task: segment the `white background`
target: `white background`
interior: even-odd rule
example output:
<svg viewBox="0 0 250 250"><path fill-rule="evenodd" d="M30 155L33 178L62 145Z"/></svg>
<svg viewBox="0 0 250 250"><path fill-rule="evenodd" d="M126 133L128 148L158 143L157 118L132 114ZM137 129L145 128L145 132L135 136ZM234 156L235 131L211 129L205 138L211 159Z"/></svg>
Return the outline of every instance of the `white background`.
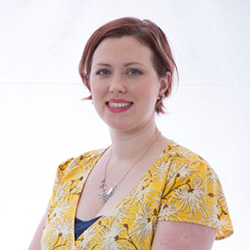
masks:
<svg viewBox="0 0 250 250"><path fill-rule="evenodd" d="M0 110L1 202L1 249L26 249L45 210L50 196L57 166L68 158L76 156L88 150L108 146L110 142L107 127L96 115L91 102L80 100L89 94L84 88L78 75L78 65L86 40L96 28L112 19L124 16L132 16L149 19L157 23L166 33L170 41L180 73L179 88L166 103L168 114L157 118L160 129L164 135L198 153L209 161L220 177L226 195L235 232L230 238L215 243L213 249L250 249L249 234L250 217L249 172L250 155L249 151L250 103L250 48L249 44L250 32L250 2L246 0L182 0L128 0L124 1L108 0L103 1L57 0L0 0Z"/></svg>

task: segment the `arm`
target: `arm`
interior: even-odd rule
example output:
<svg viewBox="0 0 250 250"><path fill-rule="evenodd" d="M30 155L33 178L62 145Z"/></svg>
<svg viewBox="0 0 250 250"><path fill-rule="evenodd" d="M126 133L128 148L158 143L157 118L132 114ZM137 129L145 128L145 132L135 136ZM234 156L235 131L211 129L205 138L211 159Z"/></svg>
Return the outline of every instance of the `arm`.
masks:
<svg viewBox="0 0 250 250"><path fill-rule="evenodd" d="M36 231L29 247L28 250L40 250L41 248L41 239L44 226L47 215L47 212L46 212L41 221Z"/></svg>
<svg viewBox="0 0 250 250"><path fill-rule="evenodd" d="M197 224L181 222L160 221L157 224L154 238L151 250L184 250L182 249L189 250L208 250L212 249L212 246L215 239L216 233L216 229L214 228L204 226Z"/></svg>

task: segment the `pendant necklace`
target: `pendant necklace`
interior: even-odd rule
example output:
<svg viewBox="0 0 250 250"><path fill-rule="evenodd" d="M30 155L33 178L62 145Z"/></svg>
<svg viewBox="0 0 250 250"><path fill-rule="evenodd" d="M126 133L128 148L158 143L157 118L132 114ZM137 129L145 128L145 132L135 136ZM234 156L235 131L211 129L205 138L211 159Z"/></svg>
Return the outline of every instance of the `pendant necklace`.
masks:
<svg viewBox="0 0 250 250"><path fill-rule="evenodd" d="M104 178L101 182L101 186L100 187L101 191L99 195L100 200L104 203L106 203L113 195L117 188L117 187L120 183L127 175L132 169L143 157L155 142L158 137L160 134L159 130L156 135L152 137L152 138L149 142L145 150L139 158L130 166L128 170L120 179L115 186L111 187L107 192L106 177L107 168L111 157L112 151L112 147L108 159L105 166Z"/></svg>

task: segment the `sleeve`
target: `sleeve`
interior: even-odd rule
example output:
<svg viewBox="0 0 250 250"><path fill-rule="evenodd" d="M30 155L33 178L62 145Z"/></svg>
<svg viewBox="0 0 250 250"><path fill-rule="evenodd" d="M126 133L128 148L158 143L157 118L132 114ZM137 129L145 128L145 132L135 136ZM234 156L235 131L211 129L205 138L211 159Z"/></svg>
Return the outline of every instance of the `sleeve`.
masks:
<svg viewBox="0 0 250 250"><path fill-rule="evenodd" d="M75 158L71 158L69 159L58 166L56 173L55 179L53 187L52 195L51 196L48 204L48 208L47 210L49 211L53 205L55 200L56 195L57 197L58 190L63 180L63 178L65 171L70 164L74 159Z"/></svg>
<svg viewBox="0 0 250 250"><path fill-rule="evenodd" d="M158 221L174 221L194 223L215 228L217 229L216 240L220 240L229 236L233 233L233 229L225 197L218 177L214 171L204 159L196 159L194 160L184 161L180 161L178 163L171 164L167 176L164 190L162 194L161 205L158 218Z"/></svg>

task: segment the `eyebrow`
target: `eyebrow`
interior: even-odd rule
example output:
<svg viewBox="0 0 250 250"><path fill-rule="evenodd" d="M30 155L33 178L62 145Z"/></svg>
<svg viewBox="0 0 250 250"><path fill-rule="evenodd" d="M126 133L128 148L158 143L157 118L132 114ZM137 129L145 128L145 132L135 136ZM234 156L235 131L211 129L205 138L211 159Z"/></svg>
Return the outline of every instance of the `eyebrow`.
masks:
<svg viewBox="0 0 250 250"><path fill-rule="evenodd" d="M136 62L131 62L124 65L127 66L128 66L132 65L137 64L141 66L145 67L142 63Z"/></svg>
<svg viewBox="0 0 250 250"><path fill-rule="evenodd" d="M94 66L106 66L110 67L111 65L104 63L98 63Z"/></svg>
<svg viewBox="0 0 250 250"><path fill-rule="evenodd" d="M125 66L127 67L128 66L137 64L141 66L146 67L144 65L138 62L128 62L130 63L126 63ZM97 63L94 67L100 66L111 67L111 65L107 63Z"/></svg>

